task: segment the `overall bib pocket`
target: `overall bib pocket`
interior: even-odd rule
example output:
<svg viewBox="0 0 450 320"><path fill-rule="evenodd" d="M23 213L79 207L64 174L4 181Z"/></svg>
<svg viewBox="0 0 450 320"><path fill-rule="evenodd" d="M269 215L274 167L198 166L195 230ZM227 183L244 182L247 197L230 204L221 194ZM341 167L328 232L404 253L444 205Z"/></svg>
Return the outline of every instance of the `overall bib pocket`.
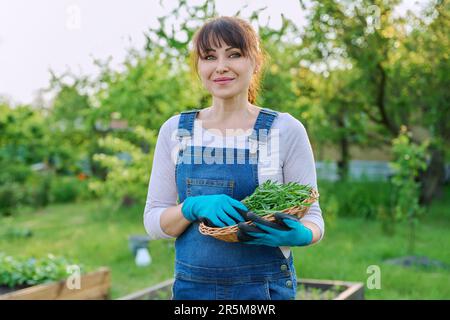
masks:
<svg viewBox="0 0 450 320"><path fill-rule="evenodd" d="M188 197L191 196L208 195L225 194L233 198L234 190L234 186L235 184L233 180L204 179L202 178L186 178L186 194Z"/></svg>

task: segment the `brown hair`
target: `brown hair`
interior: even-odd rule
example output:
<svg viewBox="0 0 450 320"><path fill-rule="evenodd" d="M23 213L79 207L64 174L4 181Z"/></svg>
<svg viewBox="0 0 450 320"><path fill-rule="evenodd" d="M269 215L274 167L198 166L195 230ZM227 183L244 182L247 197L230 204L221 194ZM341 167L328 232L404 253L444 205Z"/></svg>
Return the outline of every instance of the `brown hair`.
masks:
<svg viewBox="0 0 450 320"><path fill-rule="evenodd" d="M202 52L205 52L207 48L211 48L211 41L214 46L219 47L222 41L228 45L240 49L243 55L247 57L253 58L256 64L256 69L251 81L248 91L248 102L255 103L259 91L262 71L266 56L261 49L259 37L249 22L237 17L232 17L222 16L211 19L196 32L193 38L193 48L190 57L193 70L197 76L198 60Z"/></svg>

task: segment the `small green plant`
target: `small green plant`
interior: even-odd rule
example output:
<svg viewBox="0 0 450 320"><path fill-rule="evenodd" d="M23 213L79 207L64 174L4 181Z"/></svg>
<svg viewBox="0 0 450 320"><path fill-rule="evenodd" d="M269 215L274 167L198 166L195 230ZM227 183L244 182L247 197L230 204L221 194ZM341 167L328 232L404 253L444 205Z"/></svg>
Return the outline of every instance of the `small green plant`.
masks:
<svg viewBox="0 0 450 320"><path fill-rule="evenodd" d="M157 300L169 300L171 296L171 291L169 290L158 290L154 299Z"/></svg>
<svg viewBox="0 0 450 320"><path fill-rule="evenodd" d="M297 300L332 300L336 298L341 292L345 290L345 286L335 285L328 288L321 288L309 286L305 286L303 283L298 286L296 297Z"/></svg>
<svg viewBox="0 0 450 320"><path fill-rule="evenodd" d="M419 204L420 183L416 181L420 170L424 170L427 166L426 161L426 150L429 142L425 142L420 145L415 144L410 140L411 135L406 126L402 126L399 136L393 140L392 144L394 157L394 161L390 163L395 172L392 179L394 187L394 217L395 221L402 221L406 220L409 224L409 239L408 250L411 255L414 251L415 239L415 229L418 222L418 217L423 213L423 209Z"/></svg>
<svg viewBox="0 0 450 320"><path fill-rule="evenodd" d="M321 300L322 298L322 293L323 291L319 288L310 288L309 291L309 295L310 293L311 300Z"/></svg>
<svg viewBox="0 0 450 320"><path fill-rule="evenodd" d="M50 282L62 280L68 277L68 267L74 265L63 257L59 257L49 254L45 257L41 258L18 258L10 256L0 252L0 285L11 287L24 286L30 286ZM80 266L80 270L84 267Z"/></svg>
<svg viewBox="0 0 450 320"><path fill-rule="evenodd" d="M326 299L330 300L334 299L342 292L347 288L345 286L337 285L333 285L330 289L326 291Z"/></svg>

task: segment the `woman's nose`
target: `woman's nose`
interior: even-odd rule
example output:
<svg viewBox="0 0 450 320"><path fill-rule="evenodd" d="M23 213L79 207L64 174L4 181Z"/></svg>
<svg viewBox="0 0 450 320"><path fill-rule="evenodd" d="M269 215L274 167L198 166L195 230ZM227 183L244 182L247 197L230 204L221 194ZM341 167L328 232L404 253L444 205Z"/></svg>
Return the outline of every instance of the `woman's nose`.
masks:
<svg viewBox="0 0 450 320"><path fill-rule="evenodd" d="M217 62L216 71L217 73L221 73L225 72L229 70L226 62L225 59L218 59Z"/></svg>

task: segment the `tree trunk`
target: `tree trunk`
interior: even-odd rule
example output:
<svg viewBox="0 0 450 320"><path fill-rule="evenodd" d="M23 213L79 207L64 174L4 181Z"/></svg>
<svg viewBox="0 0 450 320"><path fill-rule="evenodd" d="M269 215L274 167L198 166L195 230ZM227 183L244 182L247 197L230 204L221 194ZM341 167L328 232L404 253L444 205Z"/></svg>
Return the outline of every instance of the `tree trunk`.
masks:
<svg viewBox="0 0 450 320"><path fill-rule="evenodd" d="M341 159L337 162L339 178L342 182L343 181L348 179L349 171L349 162L350 158L349 147L348 138L347 140L345 137L340 140L341 152Z"/></svg>
<svg viewBox="0 0 450 320"><path fill-rule="evenodd" d="M340 181L344 181L348 179L349 169L350 154L349 147L349 141L346 135L342 135L339 141L340 146L341 156L340 160L337 161L337 166L339 179ZM337 122L340 129L344 129L345 127L344 119L343 118L339 118Z"/></svg>
<svg viewBox="0 0 450 320"><path fill-rule="evenodd" d="M444 184L445 180L445 159L443 150L438 148L434 146L430 146L429 150L431 155L430 161L426 170L420 172L419 176L419 180L421 184L419 204L423 205L427 205L431 203L434 198L442 196L442 188Z"/></svg>

